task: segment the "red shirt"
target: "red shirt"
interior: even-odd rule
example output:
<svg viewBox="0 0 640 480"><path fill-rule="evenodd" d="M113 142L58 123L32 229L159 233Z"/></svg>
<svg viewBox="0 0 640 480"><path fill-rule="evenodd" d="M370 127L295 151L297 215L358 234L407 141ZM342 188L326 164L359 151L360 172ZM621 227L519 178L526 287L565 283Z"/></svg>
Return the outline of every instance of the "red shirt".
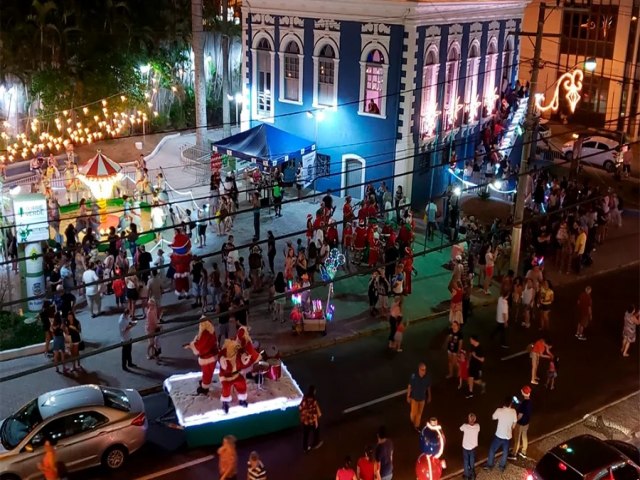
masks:
<svg viewBox="0 0 640 480"><path fill-rule="evenodd" d="M120 296L124 295L125 291L126 288L124 279L120 278L119 278L115 280L114 279L112 287L114 292L116 296L120 297Z"/></svg>
<svg viewBox="0 0 640 480"><path fill-rule="evenodd" d="M580 296L578 301L578 305L581 316L589 316L589 311L592 306L592 299L590 295L583 291Z"/></svg>
<svg viewBox="0 0 640 480"><path fill-rule="evenodd" d="M370 460L365 457L361 457L357 462L357 466L359 470L361 480L374 480L374 461Z"/></svg>

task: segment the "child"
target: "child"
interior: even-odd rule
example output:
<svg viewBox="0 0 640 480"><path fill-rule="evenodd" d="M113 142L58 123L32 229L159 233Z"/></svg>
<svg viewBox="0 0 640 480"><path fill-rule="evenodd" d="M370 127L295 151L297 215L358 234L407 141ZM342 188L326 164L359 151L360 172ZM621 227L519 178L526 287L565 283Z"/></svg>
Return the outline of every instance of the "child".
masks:
<svg viewBox="0 0 640 480"><path fill-rule="evenodd" d="M401 318L397 325L392 348L397 352L401 352L403 351L401 347L402 346L403 332L405 331L406 327Z"/></svg>
<svg viewBox="0 0 640 480"><path fill-rule="evenodd" d="M118 276L113 282L112 286L116 299L116 307L120 307L124 308L127 302L126 295L126 286L124 278L122 276ZM116 269L116 273L119 273L118 269Z"/></svg>
<svg viewBox="0 0 640 480"><path fill-rule="evenodd" d="M468 380L469 376L468 372L469 366L469 362L466 350L460 349L457 360L458 360L458 369L459 381L458 390L462 389L464 385L467 385Z"/></svg>
<svg viewBox="0 0 640 480"><path fill-rule="evenodd" d="M555 385L555 380L557 376L558 367L559 361L559 357L555 356L550 360L548 369L547 374L546 388L554 391Z"/></svg>

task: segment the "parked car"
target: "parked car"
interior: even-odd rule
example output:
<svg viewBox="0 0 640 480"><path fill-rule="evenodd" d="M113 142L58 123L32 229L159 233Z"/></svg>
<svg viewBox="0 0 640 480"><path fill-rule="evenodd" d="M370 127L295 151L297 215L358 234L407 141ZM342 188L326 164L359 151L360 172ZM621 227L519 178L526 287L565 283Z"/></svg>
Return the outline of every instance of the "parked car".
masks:
<svg viewBox="0 0 640 480"><path fill-rule="evenodd" d="M611 173L615 171L618 163L622 162L622 158L619 154L620 142L603 136L589 136L583 138L582 151L580 162L602 168ZM564 143L562 151L567 160L572 160L575 140Z"/></svg>
<svg viewBox="0 0 640 480"><path fill-rule="evenodd" d="M638 455L638 449L633 445L618 441L603 441L591 435L582 435L573 438L549 450L540 460L532 473L527 476L528 480L640 480L640 467L635 461ZM636 457L631 459L629 454Z"/></svg>
<svg viewBox="0 0 640 480"><path fill-rule="evenodd" d="M28 480L41 478L42 474L38 471L37 464L42 460L45 441L50 441L55 447L57 461L64 463L68 471L72 472L100 465L112 470L122 467L128 456L140 448L146 441L147 421L142 398L137 391L129 389L125 390L94 385L84 385L49 392L41 395L27 404L14 414L3 420L0 426L0 480Z"/></svg>

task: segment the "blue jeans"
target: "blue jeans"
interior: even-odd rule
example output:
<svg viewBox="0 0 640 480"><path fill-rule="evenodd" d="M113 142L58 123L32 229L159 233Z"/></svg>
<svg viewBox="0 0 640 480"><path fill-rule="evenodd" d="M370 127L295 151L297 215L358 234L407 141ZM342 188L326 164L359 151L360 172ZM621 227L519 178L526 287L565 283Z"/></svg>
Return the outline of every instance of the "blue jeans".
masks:
<svg viewBox="0 0 640 480"><path fill-rule="evenodd" d="M495 435L490 446L487 464L488 467L492 468L494 464L494 459L497 452L500 448L502 451L502 456L500 460L500 468L505 470L506 466L509 446L509 440L500 438Z"/></svg>
<svg viewBox="0 0 640 480"><path fill-rule="evenodd" d="M475 478L475 469L474 471L475 463L475 449L469 450L463 449L463 455L464 477L470 479Z"/></svg>

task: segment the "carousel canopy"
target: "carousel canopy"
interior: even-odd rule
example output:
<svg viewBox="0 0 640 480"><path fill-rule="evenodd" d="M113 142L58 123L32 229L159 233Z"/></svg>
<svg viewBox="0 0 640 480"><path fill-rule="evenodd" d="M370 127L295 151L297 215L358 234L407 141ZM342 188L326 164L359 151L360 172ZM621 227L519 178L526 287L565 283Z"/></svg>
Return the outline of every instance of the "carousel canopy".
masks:
<svg viewBox="0 0 640 480"><path fill-rule="evenodd" d="M117 175L120 172L121 168L117 163L107 157L99 151L88 163L83 170L86 177L93 178L103 178Z"/></svg>

